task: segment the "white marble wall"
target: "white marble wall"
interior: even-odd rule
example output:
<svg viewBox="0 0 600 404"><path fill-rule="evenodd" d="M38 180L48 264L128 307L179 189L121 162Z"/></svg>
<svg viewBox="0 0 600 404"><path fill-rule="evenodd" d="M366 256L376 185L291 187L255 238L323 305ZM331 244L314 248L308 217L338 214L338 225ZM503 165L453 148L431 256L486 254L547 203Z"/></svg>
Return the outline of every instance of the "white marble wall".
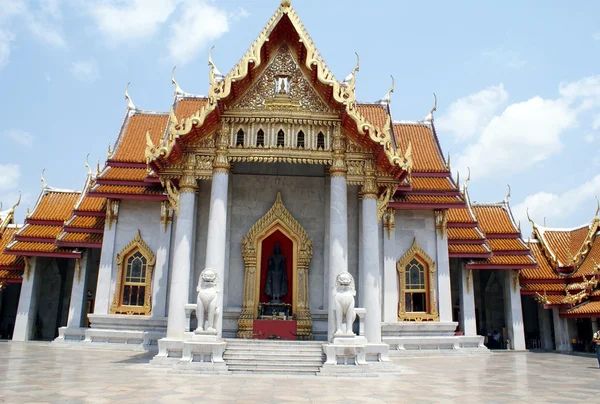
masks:
<svg viewBox="0 0 600 404"><path fill-rule="evenodd" d="M433 211L427 210L397 210L395 220L395 234L397 250L397 259L401 258L411 246L415 237L420 246L429 256L435 263L436 259L436 242L435 221Z"/></svg>
<svg viewBox="0 0 600 404"><path fill-rule="evenodd" d="M148 201L127 201L125 200L120 202L118 224L115 236L114 247L114 252L112 260L112 276L108 303L110 308L114 295L116 284L116 255L127 246L136 235L138 230L140 230L141 236L144 241L156 256L160 236L159 231L161 229L160 222L160 203ZM152 304L162 304L157 301Z"/></svg>

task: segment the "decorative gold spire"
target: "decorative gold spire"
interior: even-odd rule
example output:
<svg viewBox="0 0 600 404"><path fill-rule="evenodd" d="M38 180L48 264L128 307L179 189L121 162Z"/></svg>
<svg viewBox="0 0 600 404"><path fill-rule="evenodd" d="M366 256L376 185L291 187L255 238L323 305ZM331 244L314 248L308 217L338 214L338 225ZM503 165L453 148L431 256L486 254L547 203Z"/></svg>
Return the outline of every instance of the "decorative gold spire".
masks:
<svg viewBox="0 0 600 404"><path fill-rule="evenodd" d="M175 95L179 94L183 94L183 90L180 87L175 79L174 73L176 68L176 66L174 66L172 70L172 74L171 79L172 84L175 85Z"/></svg>
<svg viewBox="0 0 600 404"><path fill-rule="evenodd" d="M291 0L282 0L281 3L281 7L283 8L287 8L291 7Z"/></svg>
<svg viewBox="0 0 600 404"><path fill-rule="evenodd" d="M108 145L107 160L110 159L111 156L114 150L111 147L111 143L109 140Z"/></svg>
<svg viewBox="0 0 600 404"><path fill-rule="evenodd" d="M507 194L505 198L505 200L508 204L508 201L511 195L511 189L509 184L507 184L508 190Z"/></svg>
<svg viewBox="0 0 600 404"><path fill-rule="evenodd" d="M384 97L381 101L381 103L390 105L389 104L391 103L391 95L394 91L395 87L395 82L393 76L394 75L390 75L391 79L392 82L391 87Z"/></svg>
<svg viewBox="0 0 600 404"><path fill-rule="evenodd" d="M433 93L434 99L434 104L428 115L425 117L424 121L428 122L432 122L433 120L433 114L437 109L437 97L435 93Z"/></svg>
<svg viewBox="0 0 600 404"><path fill-rule="evenodd" d="M98 159L97 164L97 176L99 176L101 172L100 165L100 159Z"/></svg>
<svg viewBox="0 0 600 404"><path fill-rule="evenodd" d="M595 197L597 201L597 209L595 214L595 218L598 218L598 216L600 212L600 201L597 196Z"/></svg>
<svg viewBox="0 0 600 404"><path fill-rule="evenodd" d="M535 229L535 224L531 218L529 214L529 210L527 206L526 211L526 215L528 220L532 225Z"/></svg>
<svg viewBox="0 0 600 404"><path fill-rule="evenodd" d="M88 159L90 154L88 153L86 156L85 160L85 164L88 171L88 176L91 176L93 172L88 162Z"/></svg>
<svg viewBox="0 0 600 404"><path fill-rule="evenodd" d="M358 71L359 71L360 65L360 60L359 56L357 52L355 52L356 58L356 64L354 68L348 76L343 80L342 84L345 84L351 86L349 87L353 87L355 80L355 76Z"/></svg>
<svg viewBox="0 0 600 404"><path fill-rule="evenodd" d="M470 169L471 168L467 167L468 172L467 177L465 180L463 184L463 193L465 193L467 189L468 182L469 182L471 178L471 174Z"/></svg>
<svg viewBox="0 0 600 404"><path fill-rule="evenodd" d="M210 73L211 75L215 76L224 77L216 66L214 62L213 63L212 54L214 49L214 45L213 45L210 50L208 59L208 63L211 68L211 72Z"/></svg>
<svg viewBox="0 0 600 404"><path fill-rule="evenodd" d="M127 107L129 110L135 110L136 108L130 97L128 92L128 88L130 83L128 83L126 87L125 94L125 98L128 102Z"/></svg>
<svg viewBox="0 0 600 404"><path fill-rule="evenodd" d="M451 171L451 161L450 152L448 152L447 160L446 163L446 167L448 171Z"/></svg>

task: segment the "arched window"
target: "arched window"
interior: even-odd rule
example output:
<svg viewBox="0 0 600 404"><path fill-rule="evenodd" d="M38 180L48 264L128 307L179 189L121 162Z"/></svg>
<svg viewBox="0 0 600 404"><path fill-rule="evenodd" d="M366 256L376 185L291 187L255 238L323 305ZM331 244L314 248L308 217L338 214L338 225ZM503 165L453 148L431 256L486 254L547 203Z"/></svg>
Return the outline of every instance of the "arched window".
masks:
<svg viewBox="0 0 600 404"><path fill-rule="evenodd" d="M324 136L322 132L319 132L317 136L317 149L320 150L324 150L325 148L325 140Z"/></svg>
<svg viewBox="0 0 600 404"><path fill-rule="evenodd" d="M397 270L399 274L399 295L398 321L439 321L437 305L434 296L434 280L436 268L434 263L429 257L420 247L415 239L411 247L403 257L397 262Z"/></svg>
<svg viewBox="0 0 600 404"><path fill-rule="evenodd" d="M298 132L297 139L297 148L305 148L305 137L303 132L302 130Z"/></svg>
<svg viewBox="0 0 600 404"><path fill-rule="evenodd" d="M151 290L153 269L155 262L155 257L150 249L142 239L139 230L136 236L117 256L117 273L115 293L110 310L111 314L146 315L150 315L151 311Z"/></svg>
<svg viewBox="0 0 600 404"><path fill-rule="evenodd" d="M236 146L244 146L244 131L241 129L239 129L238 133L237 131L236 142Z"/></svg>
<svg viewBox="0 0 600 404"><path fill-rule="evenodd" d="M285 136L284 131L280 129L277 135L277 147L284 147L284 142Z"/></svg>
<svg viewBox="0 0 600 404"><path fill-rule="evenodd" d="M257 133L257 147L264 147L264 131L261 129L259 129Z"/></svg>

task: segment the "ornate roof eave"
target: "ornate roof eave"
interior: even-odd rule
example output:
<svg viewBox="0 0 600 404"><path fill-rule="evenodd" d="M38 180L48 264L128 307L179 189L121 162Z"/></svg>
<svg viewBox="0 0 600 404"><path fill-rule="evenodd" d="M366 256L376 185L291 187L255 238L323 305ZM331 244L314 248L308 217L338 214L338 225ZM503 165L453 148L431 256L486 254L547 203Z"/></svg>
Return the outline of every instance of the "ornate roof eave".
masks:
<svg viewBox="0 0 600 404"><path fill-rule="evenodd" d="M288 1L283 1L259 35L241 59L227 75L221 76L211 58L209 60L210 71L209 73L210 83L208 95L208 103L189 117L183 119L179 122L172 109L170 118L168 133L164 140L158 145L154 145L148 136L145 155L147 163L152 163L159 159L165 159L169 157L179 138L189 134L194 127L201 127L208 116L219 108L219 103L226 99L231 93L233 83L243 80L249 73L251 63L254 69L262 64L261 50L263 46L269 39L270 35L283 17L287 16L298 34L299 40L307 48L305 66L311 71L315 71L317 80L324 85L332 87L332 98L344 107L346 114L354 121L357 131L360 135L368 135L370 140L381 147L389 163L394 167L400 168L401 172L411 173L412 167L412 148L410 144L404 154L394 146L391 136L391 119L389 115L385 125L382 129L368 122L359 112L355 96L355 75L358 65L353 71L342 83L338 81L327 66L304 27L299 17Z"/></svg>

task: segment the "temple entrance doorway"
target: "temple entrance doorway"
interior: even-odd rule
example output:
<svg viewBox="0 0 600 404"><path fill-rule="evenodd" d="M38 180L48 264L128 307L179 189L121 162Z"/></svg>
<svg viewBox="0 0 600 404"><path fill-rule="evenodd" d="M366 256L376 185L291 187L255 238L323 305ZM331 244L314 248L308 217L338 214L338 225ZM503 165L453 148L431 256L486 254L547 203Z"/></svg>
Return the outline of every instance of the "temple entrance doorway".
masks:
<svg viewBox="0 0 600 404"><path fill-rule="evenodd" d="M242 242L242 254L245 264L243 308L238 321L238 338L253 339L312 339L312 321L308 307L308 268L312 254L312 242L303 228L292 216L283 203L280 192L278 194L275 203L263 217L253 225Z"/></svg>

